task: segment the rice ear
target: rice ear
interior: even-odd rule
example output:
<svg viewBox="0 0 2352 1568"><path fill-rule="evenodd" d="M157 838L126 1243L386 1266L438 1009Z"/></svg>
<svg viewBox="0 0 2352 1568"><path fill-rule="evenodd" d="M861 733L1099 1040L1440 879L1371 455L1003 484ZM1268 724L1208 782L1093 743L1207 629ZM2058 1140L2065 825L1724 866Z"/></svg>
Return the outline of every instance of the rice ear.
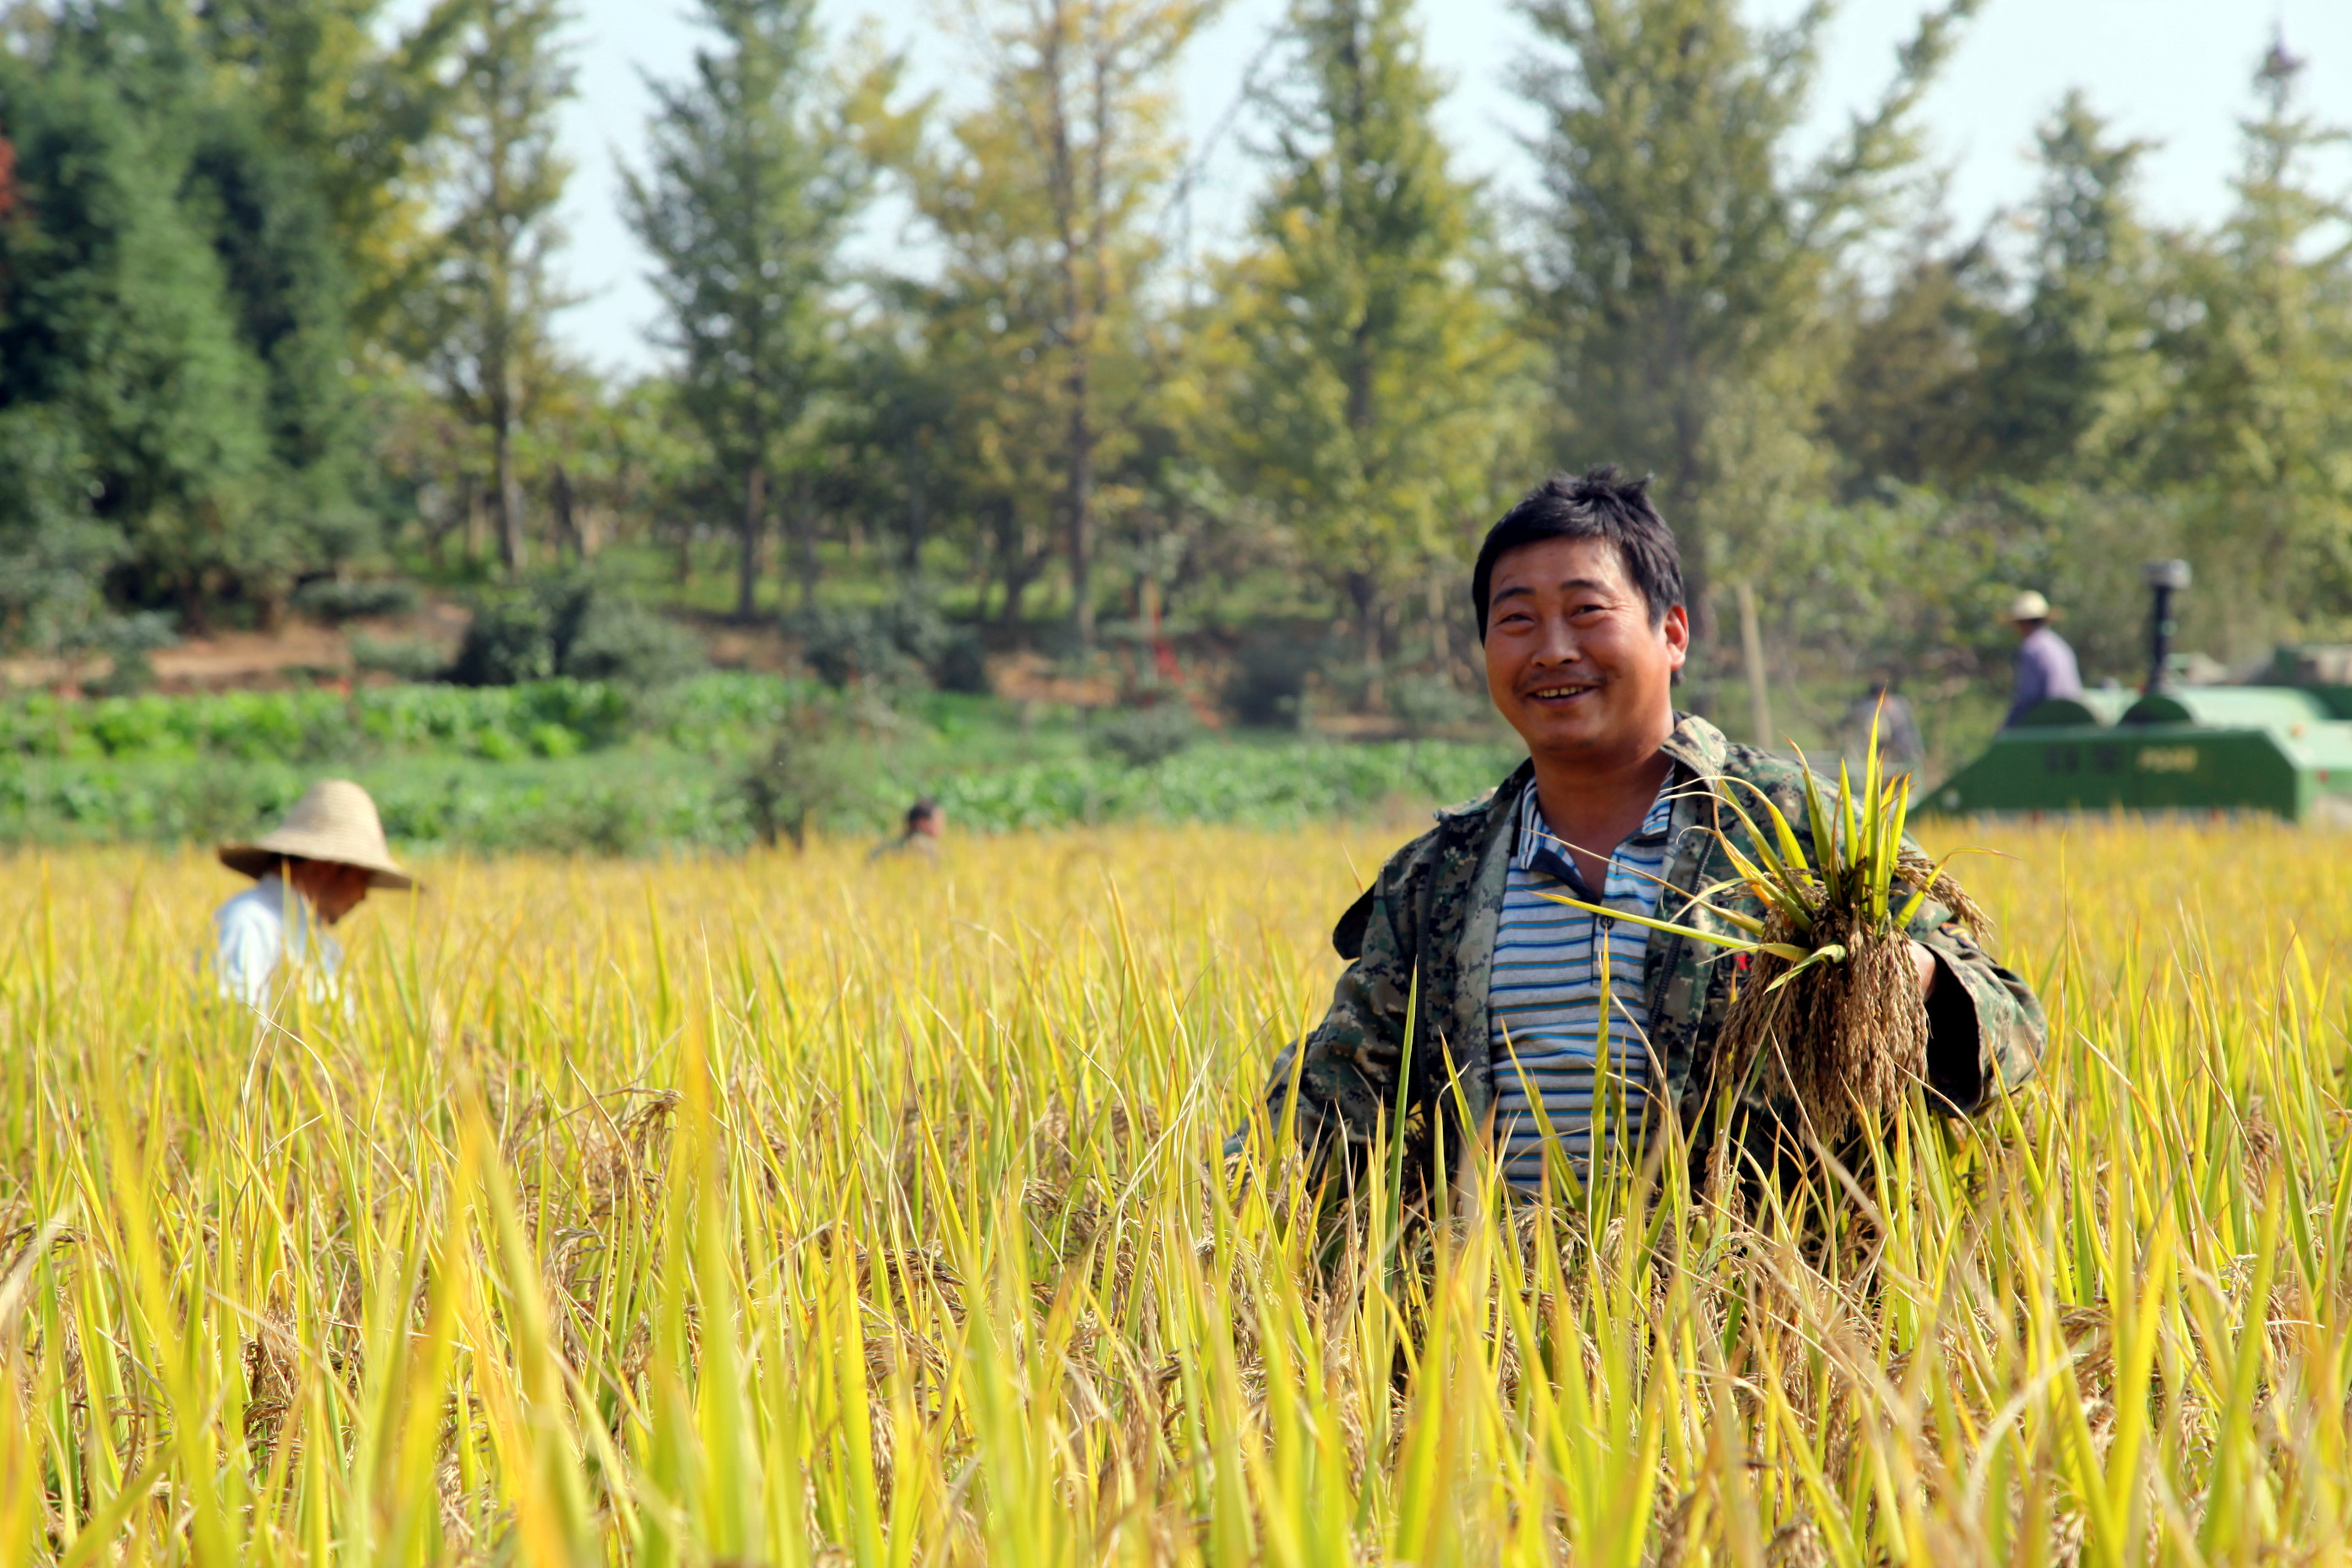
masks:
<svg viewBox="0 0 2352 1568"><path fill-rule="evenodd" d="M1945 874L1945 867L1961 854L1999 854L1984 847L1968 846L1952 850L1939 861L1930 860L1923 852L1906 847L1901 853L1897 868L1902 879L1919 890L1896 923L1897 929L1906 929L1928 896L1942 903L1958 923L1979 942L1990 939L1995 928L1990 917L1956 879Z"/></svg>

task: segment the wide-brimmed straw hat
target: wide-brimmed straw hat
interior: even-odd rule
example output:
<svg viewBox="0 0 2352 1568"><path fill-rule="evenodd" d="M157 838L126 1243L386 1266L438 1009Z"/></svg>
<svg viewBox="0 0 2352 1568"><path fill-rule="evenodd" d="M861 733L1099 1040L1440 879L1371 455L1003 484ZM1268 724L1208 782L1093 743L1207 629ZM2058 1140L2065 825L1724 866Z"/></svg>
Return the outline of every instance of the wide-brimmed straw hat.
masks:
<svg viewBox="0 0 2352 1568"><path fill-rule="evenodd" d="M367 870L372 889L404 889L414 886L413 879L392 860L377 809L366 791L353 782L331 779L316 783L294 805L278 829L250 843L226 845L218 849L219 859L227 867L256 879L266 876L288 857L340 863Z"/></svg>
<svg viewBox="0 0 2352 1568"><path fill-rule="evenodd" d="M2012 601L2008 616L2011 622L2040 621L2051 618L2053 609L2043 595L2037 591L2028 590L2021 593Z"/></svg>

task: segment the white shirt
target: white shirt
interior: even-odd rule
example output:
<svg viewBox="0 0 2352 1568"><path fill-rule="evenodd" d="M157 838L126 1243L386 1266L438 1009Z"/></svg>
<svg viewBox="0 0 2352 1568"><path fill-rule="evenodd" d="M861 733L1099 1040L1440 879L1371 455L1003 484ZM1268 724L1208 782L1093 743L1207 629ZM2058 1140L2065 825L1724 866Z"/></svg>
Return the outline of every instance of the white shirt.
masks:
<svg viewBox="0 0 2352 1568"><path fill-rule="evenodd" d="M274 1002L273 983L280 967L310 971L305 991L316 1000L332 993L343 953L301 894L273 872L223 905L215 915L215 942L213 964L218 993L266 1016Z"/></svg>

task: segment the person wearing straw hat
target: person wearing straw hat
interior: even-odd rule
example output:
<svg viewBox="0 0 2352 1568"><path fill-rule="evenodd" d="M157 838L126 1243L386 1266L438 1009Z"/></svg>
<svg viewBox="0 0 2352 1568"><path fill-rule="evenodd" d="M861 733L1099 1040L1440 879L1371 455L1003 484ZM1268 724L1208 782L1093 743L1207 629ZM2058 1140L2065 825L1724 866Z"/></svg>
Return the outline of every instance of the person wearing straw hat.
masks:
<svg viewBox="0 0 2352 1568"><path fill-rule="evenodd" d="M2039 591L2026 590L2013 599L2008 617L2021 637L2013 700L2003 727L2016 726L2036 704L2052 698L2079 696L2083 690L2075 655L2068 643L2050 626L2054 614L2047 599Z"/></svg>
<svg viewBox="0 0 2352 1568"><path fill-rule="evenodd" d="M280 967L311 971L314 990L331 986L341 962L341 948L326 931L362 902L372 889L405 889L415 884L392 858L376 807L365 790L351 781L330 779L312 784L276 830L252 842L222 846L217 855L224 865L256 879L256 884L227 901L215 912L214 969L221 994L259 1012L268 1010Z"/></svg>

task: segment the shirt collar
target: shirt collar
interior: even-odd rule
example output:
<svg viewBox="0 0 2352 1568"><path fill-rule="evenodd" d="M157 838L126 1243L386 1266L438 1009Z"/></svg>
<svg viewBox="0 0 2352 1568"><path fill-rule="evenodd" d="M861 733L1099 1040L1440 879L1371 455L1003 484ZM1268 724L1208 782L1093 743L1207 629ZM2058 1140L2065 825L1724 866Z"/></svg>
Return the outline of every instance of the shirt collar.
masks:
<svg viewBox="0 0 2352 1568"><path fill-rule="evenodd" d="M1558 879L1582 888L1583 882L1564 846L1549 831L1541 816L1536 783L1531 777L1523 787L1517 809L1517 835L1515 862L1523 868L1541 870ZM1683 769L1678 765L1669 771L1639 826L1622 842L1647 845L1664 843L1671 834L1674 805L1682 782Z"/></svg>

